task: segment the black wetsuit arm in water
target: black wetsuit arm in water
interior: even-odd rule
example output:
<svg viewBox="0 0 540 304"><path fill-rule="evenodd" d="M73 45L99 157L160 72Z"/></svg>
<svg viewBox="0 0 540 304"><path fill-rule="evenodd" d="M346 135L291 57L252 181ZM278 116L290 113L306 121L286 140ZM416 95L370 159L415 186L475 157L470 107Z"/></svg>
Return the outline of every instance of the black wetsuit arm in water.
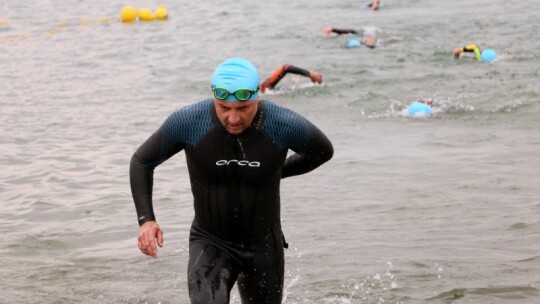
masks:
<svg viewBox="0 0 540 304"><path fill-rule="evenodd" d="M344 29L332 28L331 32L338 34L338 35L349 34L353 34L357 35L359 34L358 31L357 31L353 29Z"/></svg>
<svg viewBox="0 0 540 304"><path fill-rule="evenodd" d="M290 73L304 76L309 78L311 74L310 75L310 71L303 69L299 67L288 64L284 64L286 65L281 66L274 71L270 76L261 83L260 87L263 94L266 89L273 89L286 74Z"/></svg>

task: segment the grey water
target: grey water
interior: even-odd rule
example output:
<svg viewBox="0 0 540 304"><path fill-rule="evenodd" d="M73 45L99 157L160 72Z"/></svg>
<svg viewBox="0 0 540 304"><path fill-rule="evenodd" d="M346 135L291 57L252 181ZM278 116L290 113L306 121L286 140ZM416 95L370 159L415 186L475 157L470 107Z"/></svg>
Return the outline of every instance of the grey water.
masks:
<svg viewBox="0 0 540 304"><path fill-rule="evenodd" d="M156 216L165 233L165 244L154 261L137 250L137 220L129 188L128 168L132 152L177 108L209 97L209 81L214 68L228 57L239 56L253 61L263 78L285 62L322 73L325 83L316 86L300 76L287 75L276 89L262 97L297 111L318 125L334 143L335 158L312 173L282 181L282 225L290 247L286 252L285 303L540 303L540 86L539 6L537 0L382 1L382 7L375 12L366 8L367 1L169 1L91 1L5 0L0 2L0 242L2 303L188 303L186 278L188 230L193 216L191 191L183 152L156 169L154 191ZM117 21L123 5L154 8L165 3L169 13L168 21L125 24ZM380 44L374 49L344 47L351 36L324 36L320 31L327 26L358 29L376 33ZM468 56L455 60L451 51L471 42L498 52L495 62L478 62ZM406 106L418 98L432 98L437 106L434 117L410 118L403 114ZM230 302L240 303L236 289Z"/></svg>

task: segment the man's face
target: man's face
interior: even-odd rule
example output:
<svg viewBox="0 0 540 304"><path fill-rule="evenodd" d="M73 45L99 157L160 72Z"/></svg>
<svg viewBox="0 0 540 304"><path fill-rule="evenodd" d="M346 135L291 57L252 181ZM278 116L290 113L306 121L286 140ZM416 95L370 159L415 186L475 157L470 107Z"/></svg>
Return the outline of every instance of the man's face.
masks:
<svg viewBox="0 0 540 304"><path fill-rule="evenodd" d="M228 132L229 133L235 135L241 134L244 130L248 128L255 116L258 108L259 100L230 102L219 100L214 98L214 103L219 120Z"/></svg>

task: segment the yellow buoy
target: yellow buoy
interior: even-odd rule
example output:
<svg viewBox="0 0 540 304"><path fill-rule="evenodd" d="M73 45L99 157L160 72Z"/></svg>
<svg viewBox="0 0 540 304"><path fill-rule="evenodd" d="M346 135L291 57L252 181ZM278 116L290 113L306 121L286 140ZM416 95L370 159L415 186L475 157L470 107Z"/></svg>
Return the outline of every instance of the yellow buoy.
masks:
<svg viewBox="0 0 540 304"><path fill-rule="evenodd" d="M131 6L126 6L122 8L120 15L123 22L132 22L136 20L137 16L137 10L135 7Z"/></svg>
<svg viewBox="0 0 540 304"><path fill-rule="evenodd" d="M154 20L154 16L152 12L149 8L141 8L138 13L139 13L139 20L144 21L152 21Z"/></svg>
<svg viewBox="0 0 540 304"><path fill-rule="evenodd" d="M168 18L168 14L167 9L165 6L161 5L156 9L155 14L155 18L158 20L164 20Z"/></svg>

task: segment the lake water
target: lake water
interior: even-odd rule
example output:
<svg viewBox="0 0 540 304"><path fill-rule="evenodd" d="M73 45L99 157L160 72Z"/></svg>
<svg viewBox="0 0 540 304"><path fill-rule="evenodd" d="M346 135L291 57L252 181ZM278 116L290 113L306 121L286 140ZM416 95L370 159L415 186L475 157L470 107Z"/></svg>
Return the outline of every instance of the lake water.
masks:
<svg viewBox="0 0 540 304"><path fill-rule="evenodd" d="M165 234L165 246L155 261L139 253L136 242L138 226L129 188L128 168L132 153L176 108L209 97L209 81L215 66L233 55L247 58L255 64L263 78L285 62L322 73L324 85L313 85L305 78L288 74L274 91L262 96L304 115L319 126L334 142L335 158L312 173L282 181L282 221L288 243L284 303L540 303L540 86L539 6L537 0L382 1L382 8L374 13L357 1L179 1L167 3L170 19L162 22L124 24L117 21L121 7L127 4L155 9L162 1L89 1L5 0L0 3L0 166L0 191L3 203L0 208L0 256L2 260L2 303L188 303L186 277L188 231L193 216L191 192L183 152L158 168L155 177L155 211ZM344 47L351 36L326 37L320 33L325 26L360 29L378 34L380 42L376 49ZM496 50L499 58L491 63L475 61L467 54L457 61L450 55L454 49L469 43ZM431 118L410 118L403 114L408 104L420 97L432 98L437 106ZM231 302L240 303L236 289Z"/></svg>

